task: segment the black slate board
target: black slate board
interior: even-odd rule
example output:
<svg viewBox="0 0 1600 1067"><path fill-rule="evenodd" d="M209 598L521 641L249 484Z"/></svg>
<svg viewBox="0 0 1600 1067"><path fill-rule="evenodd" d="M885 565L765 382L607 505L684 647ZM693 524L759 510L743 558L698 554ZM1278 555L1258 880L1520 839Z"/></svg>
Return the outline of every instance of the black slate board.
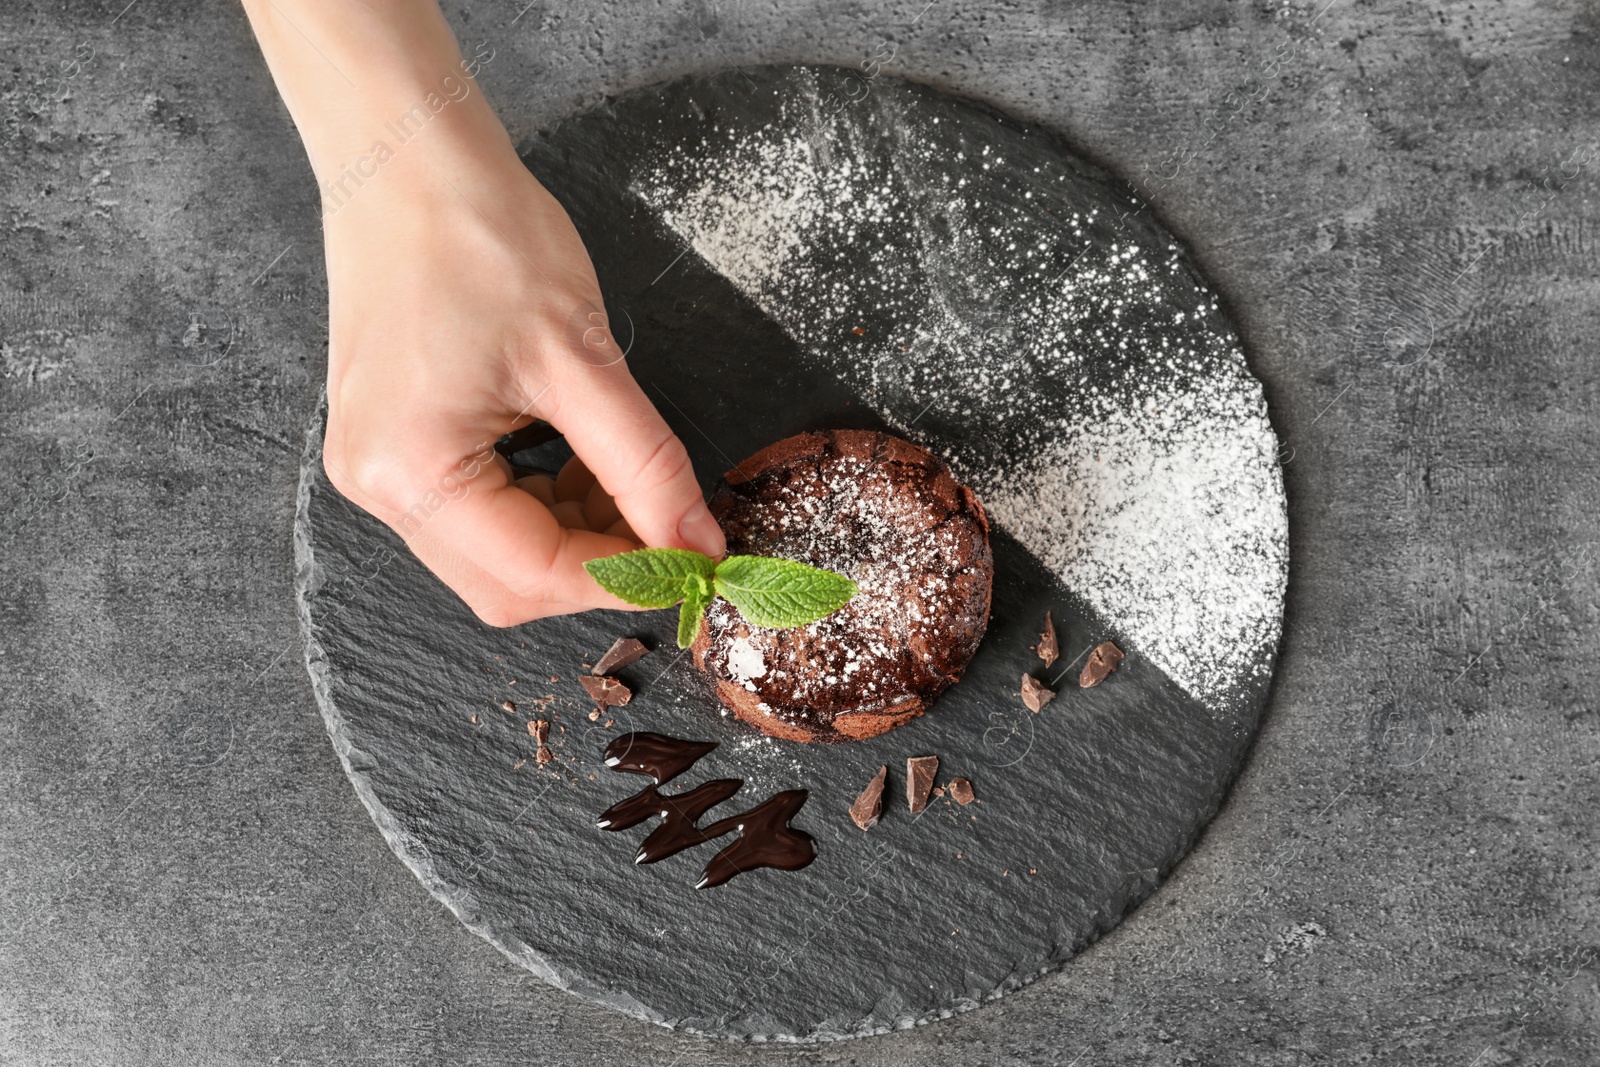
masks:
<svg viewBox="0 0 1600 1067"><path fill-rule="evenodd" d="M320 415L309 430L297 528L301 612L311 673L331 737L357 792L396 853L467 926L545 980L631 1015L700 1033L768 1040L824 1040L881 1032L966 1010L1053 970L1121 919L1189 849L1239 768L1261 715L1271 659L1219 709L1191 698L1003 531L995 532L996 584L992 626L965 679L920 720L869 742L824 748L772 741L729 719L672 640L672 614L594 613L487 631L379 525L334 494L320 473ZM704 124L767 123L783 100L848 84L845 71L775 68L687 80L615 101L568 122L527 148L528 165L562 198L591 248L613 317L632 322L630 364L709 478L766 443L801 430L843 426L887 427L849 384L820 367L738 290L684 248L630 189L662 141L689 141ZM594 829L594 815L641 784L602 767L603 744L628 728L722 742L681 784L727 776L748 780L731 807L746 807L784 787L813 791L796 824L816 837L819 859L801 873L753 872L711 892L692 890L708 848L641 869L630 862L644 830L607 834ZM1112 200L1119 188L1056 142L975 106L917 86L878 77L866 126L894 123L897 110L942 115L952 135L1016 142L1072 168L1076 195ZM1062 697L1035 716L1016 699L1018 676L1041 666L1030 652L1046 609L1054 612L1066 654L1114 638L1132 653L1120 671L1098 689L1079 691L1065 678ZM657 651L621 673L638 694L609 730L591 721L575 676L619 635L641 635ZM941 800L913 819L902 801L905 757L939 754L942 779L971 778L981 801L965 809ZM891 766L886 818L870 835L855 829L845 811L881 762ZM553 719L555 762L540 768L525 723L536 714ZM944 411L920 441L994 434ZM1045 392L1068 387L1043 379L1028 386Z"/></svg>

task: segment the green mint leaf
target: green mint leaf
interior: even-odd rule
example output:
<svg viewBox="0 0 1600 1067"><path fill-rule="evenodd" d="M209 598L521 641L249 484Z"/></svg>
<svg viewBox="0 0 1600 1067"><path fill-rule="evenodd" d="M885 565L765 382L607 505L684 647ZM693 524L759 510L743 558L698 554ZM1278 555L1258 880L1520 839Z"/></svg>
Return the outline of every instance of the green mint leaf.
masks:
<svg viewBox="0 0 1600 1067"><path fill-rule="evenodd" d="M858 591L857 584L845 576L789 560L752 556L729 556L714 568L714 590L735 605L749 622L761 627L782 628L802 626L831 614L849 601Z"/></svg>
<svg viewBox="0 0 1600 1067"><path fill-rule="evenodd" d="M587 561L583 568L608 592L633 605L646 608L666 608L685 598L685 581L696 576L709 580L715 568L715 562L701 553L679 549L649 548Z"/></svg>
<svg viewBox="0 0 1600 1067"><path fill-rule="evenodd" d="M690 647L699 634L705 612L714 597L710 582L702 575L693 575L685 581L682 592L684 597L679 609L677 640L678 647L686 649Z"/></svg>

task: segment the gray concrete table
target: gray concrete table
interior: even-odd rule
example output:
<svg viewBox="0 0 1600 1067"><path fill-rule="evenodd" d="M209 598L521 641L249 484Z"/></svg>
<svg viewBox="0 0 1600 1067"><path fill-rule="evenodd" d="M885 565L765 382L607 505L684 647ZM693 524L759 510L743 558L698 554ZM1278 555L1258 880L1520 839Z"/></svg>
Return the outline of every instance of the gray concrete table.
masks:
<svg viewBox="0 0 1600 1067"><path fill-rule="evenodd" d="M1267 724L1233 796L1198 848L1147 904L1062 973L987 1008L909 1033L807 1050L709 1043L635 1023L546 987L461 928L390 855L341 774L311 700L294 613L290 532L297 459L324 360L325 310L314 186L238 9L228 3L12 0L0 14L0 199L0 400L5 416L0 565L0 1064L1177 1063L1589 1064L1600 1058L1595 659L1600 300L1594 206L1600 18L1584 4L1050 3L1038 11L936 2L861 6L449 4L462 43L495 49L479 77L518 138L608 92L731 64L786 61L856 64L897 47L887 67L1050 126L1140 187L1229 299L1285 442L1293 557L1287 638Z"/></svg>

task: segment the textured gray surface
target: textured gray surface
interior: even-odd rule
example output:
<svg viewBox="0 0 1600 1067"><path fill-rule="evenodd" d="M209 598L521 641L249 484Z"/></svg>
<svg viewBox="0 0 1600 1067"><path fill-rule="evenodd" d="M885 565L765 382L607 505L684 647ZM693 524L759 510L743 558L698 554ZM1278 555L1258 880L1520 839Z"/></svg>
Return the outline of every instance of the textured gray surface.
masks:
<svg viewBox="0 0 1600 1067"><path fill-rule="evenodd" d="M535 974L626 1014L717 1037L812 1041L879 1034L969 1010L1053 970L1123 918L1191 846L1235 776L1261 717L1275 641L1227 666L1235 686L1210 702L1195 698L1161 671L1159 656L1083 602L1090 589L1063 586L998 521L993 532L994 586L988 633L961 680L923 716L880 737L843 746L774 742L727 716L705 678L673 645L674 612L641 617L609 612L544 620L507 632L487 630L378 523L338 496L322 473L320 418L312 426L295 529L315 695L352 782L395 852L464 923ZM1069 371L1060 355L1008 389L1023 415L1007 430L1050 438L1052 410L1079 417L1131 378L1158 394L1238 396L1231 432L1260 441L1261 386L1243 374L1232 334L1193 274L1166 260L1172 237L1057 142L928 88L879 76L871 98L814 135L833 150L832 168L871 171L892 155L894 200L960 182L974 207L951 219L947 190L916 201L912 213L948 248L950 231L976 234L953 265L929 261L930 238L903 222L855 236L846 254L806 271L815 292L866 289L856 306L834 306L835 322L872 322L881 336L895 308L861 283L886 259L900 263L892 283L916 293L968 288L974 260L1020 266L1013 248L1037 240L1039 221L1100 215L1035 272L1054 278L1082 257L1086 273L1135 246L1158 263L1137 295L1076 308L1075 327L1110 338ZM655 86L565 122L527 157L565 202L594 257L611 314L641 327L629 364L648 389L679 397L665 413L705 473L781 437L895 407L820 354L758 339L765 315L698 258L675 266L671 288L651 283L675 254L670 229L630 191L667 142L696 144L710 125L748 140L796 115L813 115L853 84L841 70L776 65ZM639 869L630 862L641 833L598 834L595 813L639 787L600 770L600 749L631 728L720 744L672 792L715 777L744 778L747 788L704 821L748 807L781 788L810 790L796 823L817 839L818 860L798 876L754 874L711 892L695 891L692 857ZM620 635L650 635L657 655L627 674L639 695L596 727L574 675ZM1018 457L1023 449L975 399L905 431L939 455ZM965 810L944 799L913 821L900 802L906 756L932 753L941 759L940 783L967 774L982 800ZM885 764L896 772L888 819L866 837L845 816L860 786ZM1260 505L1282 537L1283 497L1271 435L1250 454L1220 447L1231 461L1258 463ZM1072 680L1086 650L1109 638L1131 655L1109 681L1081 692ZM1268 555L1267 582L1282 589L1282 541L1250 541L1251 520L1225 514L1211 543L1237 541ZM1061 699L1036 717L1016 695L1024 671L1062 685ZM1067 660L1046 672L1031 651L1046 611L1053 611ZM550 719L555 761L538 766L526 725L531 715ZM984 145L1005 168L956 163L971 144ZM1258 626L1276 636L1282 601L1263 597ZM1176 370L1169 349L1124 340L1157 335L1191 353ZM1093 491L1081 472L1061 485L1068 501ZM935 300L924 296L901 312L924 322ZM843 243L843 220L809 244ZM912 129L931 144L926 160L911 155ZM932 406L914 394L905 411Z"/></svg>
<svg viewBox="0 0 1600 1067"><path fill-rule="evenodd" d="M883 39L899 41L901 70L1055 126L1126 176L1139 180L1230 301L1287 441L1293 548L1289 632L1268 722L1229 803L1179 871L1139 912L1062 973L982 1010L905 1034L815 1050L747 1048L668 1033L550 990L463 931L390 856L340 774L297 659L290 530L301 429L313 406L325 327L312 181L237 11L227 4L22 3L0 11L9 62L0 76L4 497L0 761L0 1062L20 1064L1006 1062L1588 1064L1600 1056L1597 974L1595 565L1597 298L1593 136L1600 25L1585 4L1288 6L1196 3L1051 5L1040 14L967 6L700 6L607 10L452 4L464 42L494 41L485 85L520 134L611 90L730 62L864 60ZM238 328L225 359L198 367L169 341L203 308Z"/></svg>

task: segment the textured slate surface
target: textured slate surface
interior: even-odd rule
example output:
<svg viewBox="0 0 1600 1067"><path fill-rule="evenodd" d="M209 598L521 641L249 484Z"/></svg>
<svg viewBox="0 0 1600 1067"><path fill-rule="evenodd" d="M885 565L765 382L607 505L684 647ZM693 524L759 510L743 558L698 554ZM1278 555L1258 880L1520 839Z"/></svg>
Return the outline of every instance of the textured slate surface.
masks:
<svg viewBox="0 0 1600 1067"><path fill-rule="evenodd" d="M966 677L919 720L868 742L831 747L771 741L724 715L709 686L673 645L674 614L593 613L487 632L381 526L333 494L320 470L320 423L311 426L298 523L303 611L318 699L353 783L395 852L468 927L547 980L629 1014L701 1033L772 1040L818 1040L885 1032L968 1009L1038 978L1115 924L1186 851L1221 799L1254 733L1270 670L1221 711L1192 699L1001 530L995 533L996 585L990 630ZM702 472L800 430L874 421L861 398L826 368L811 367L756 308L701 262L682 264L672 289L654 287L655 264L672 258L670 233L629 191L654 150L641 135L690 138L707 122L759 130L781 109L803 110L841 74L770 68L650 89L562 125L534 148L529 165L552 180L591 246L614 319L624 306L641 333L629 362L646 386L673 398L664 408ZM752 873L714 891L696 892L697 854L638 869L630 862L642 832L597 833L594 814L640 785L604 771L599 750L626 728L722 743L674 788L724 776L747 779L730 810L791 787L812 791L797 823L818 840L818 861L798 874ZM1115 208L1116 187L1062 149L959 100L883 79L853 152L892 151L906 124L935 125L956 144L990 143L1027 171L1036 160L1076 176L1038 193L1045 215ZM626 672L640 691L608 730L587 721L588 702L573 676L619 636L648 634L658 653ZM915 820L903 808L905 757L932 753L942 758L941 778L969 776L982 800L967 810L943 801ZM1043 670L1030 651L1046 610L1054 611L1066 657L1047 676L1061 679L1062 697L1036 718L1015 695L1022 672ZM1038 410L1081 408L1088 391L1113 389L1128 367L1107 362L1078 373L1030 378ZM1134 656L1103 686L1079 692L1067 663L1103 639L1116 639ZM844 815L859 788L885 762L893 769L887 819L865 836ZM945 451L994 434L980 417L946 413L922 439ZM540 769L525 722L535 714L552 719L557 761ZM1138 376L1171 376L1164 353L1153 352ZM1172 293L1192 313L1197 297L1185 280ZM1108 226L1089 241L1128 241L1128 232ZM1139 228L1158 249L1169 243L1145 220ZM979 201L992 178L973 167ZM570 161L606 160L599 172ZM1157 304L1157 322L1179 306Z"/></svg>
<svg viewBox="0 0 1600 1067"><path fill-rule="evenodd" d="M1244 772L1200 843L1148 903L1061 972L982 1010L889 1037L818 1049L746 1047L671 1033L555 991L470 936L393 860L334 759L297 651L291 531L304 428L321 389L324 295L311 176L234 5L189 2L17 0L0 6L0 35L13 59L0 70L0 338L4 343L0 559L0 1062L74 1064L930 1064L1591 1064L1600 1058L1595 982L1597 687L1593 500L1597 485L1595 170L1560 165L1592 143L1600 42L1590 4L1332 5L1070 3L1009 7L839 4L537 7L450 4L462 41L498 47L483 84L520 139L611 92L685 72L787 60L859 64L885 39L901 45L891 66L1060 130L1122 175L1151 183L1158 215L1192 246L1233 307L1288 444L1295 594L1269 715ZM197 368L161 335L199 303L222 308L246 330L222 363ZM1407 368L1389 346L1410 336L1427 352ZM64 85L60 66L83 44L94 54Z"/></svg>

